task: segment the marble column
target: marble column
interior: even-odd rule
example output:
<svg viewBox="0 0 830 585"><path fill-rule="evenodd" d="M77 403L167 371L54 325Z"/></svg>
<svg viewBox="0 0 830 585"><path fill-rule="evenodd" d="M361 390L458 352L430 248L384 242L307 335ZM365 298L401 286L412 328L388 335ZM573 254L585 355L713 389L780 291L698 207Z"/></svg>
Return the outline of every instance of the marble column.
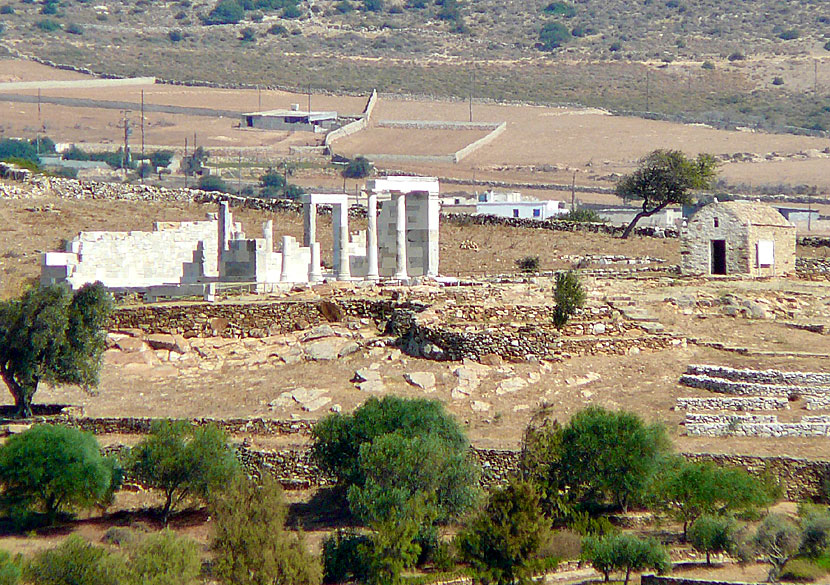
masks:
<svg viewBox="0 0 830 585"><path fill-rule="evenodd" d="M321 261L320 254L321 250L319 242L313 242L310 247L311 255L310 263L309 282L319 282L323 281L323 277L321 267Z"/></svg>
<svg viewBox="0 0 830 585"><path fill-rule="evenodd" d="M337 205L333 205L333 221L335 248L335 275L338 280L351 280L349 257L348 254L349 236L348 215L348 203Z"/></svg>
<svg viewBox="0 0 830 585"><path fill-rule="evenodd" d="M394 278L401 280L408 280L407 267L406 217L406 211L405 194L400 192L394 193L396 208L396 272Z"/></svg>
<svg viewBox="0 0 830 585"><path fill-rule="evenodd" d="M366 280L379 280L378 249L377 216L377 194L374 192L369 192L367 206L367 218L368 222L367 233L367 260L368 266Z"/></svg>
<svg viewBox="0 0 830 585"><path fill-rule="evenodd" d="M316 231L317 205L314 203L303 203L303 219L304 223L303 246L308 247L314 242L316 241Z"/></svg>
<svg viewBox="0 0 830 585"><path fill-rule="evenodd" d="M263 236L265 240L265 248L268 253L274 252L273 241L273 220L267 220L263 225Z"/></svg>
<svg viewBox="0 0 830 585"><path fill-rule="evenodd" d="M288 282L290 277L289 268L289 249L291 240L291 236L282 236L282 257L280 279L281 282Z"/></svg>

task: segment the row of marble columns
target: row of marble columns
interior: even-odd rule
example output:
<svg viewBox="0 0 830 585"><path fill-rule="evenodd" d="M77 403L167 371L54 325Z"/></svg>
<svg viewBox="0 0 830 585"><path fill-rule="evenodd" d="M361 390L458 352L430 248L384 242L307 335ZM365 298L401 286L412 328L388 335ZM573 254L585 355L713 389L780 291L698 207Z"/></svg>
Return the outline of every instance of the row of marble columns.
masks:
<svg viewBox="0 0 830 585"><path fill-rule="evenodd" d="M334 242L334 267L335 275L338 280L351 280L351 275L348 251L349 241L348 214L349 206L346 199L343 203L332 204L332 218ZM368 221L366 242L367 280L376 280L380 279L379 270L377 212L377 193L369 191L368 195L367 216ZM308 280L315 282L322 280L322 274L320 266L320 244L316 240L317 203L307 202L303 204L304 226L303 246L311 248L311 269ZM396 266L395 279L408 280L407 266L406 213L405 193L395 191L393 195L396 206Z"/></svg>

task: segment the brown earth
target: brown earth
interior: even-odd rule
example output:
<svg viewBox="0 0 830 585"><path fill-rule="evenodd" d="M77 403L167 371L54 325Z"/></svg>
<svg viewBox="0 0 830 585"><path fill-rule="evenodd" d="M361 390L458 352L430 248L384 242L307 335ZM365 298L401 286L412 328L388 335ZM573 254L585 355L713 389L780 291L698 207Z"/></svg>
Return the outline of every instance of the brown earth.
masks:
<svg viewBox="0 0 830 585"><path fill-rule="evenodd" d="M829 160L822 152L827 142L819 138L745 131L723 131L706 127L609 115L597 109L490 104L474 104L473 120L508 123L507 131L496 140L456 165L379 165L429 175L521 182L575 184L583 186L610 186L619 173L629 172L643 155L655 148L676 148L691 154L706 152L714 154L754 153L763 157L775 152L785 159L723 164L720 175L728 182L752 185L816 185L822 193L830 190ZM301 132L290 133L239 129L239 119L218 119L147 112L144 141L152 147L169 146L180 150L196 131L198 144L228 154L245 146L245 158L266 167L288 154L288 146L319 143L321 137ZM289 107L293 102L307 108L307 95L276 91L232 90L155 85L143 87L43 90L41 95L130 101L138 104L143 89L146 102L226 109L240 112ZM120 111L43 105L39 122L36 104L0 102L0 115L5 136L33 137L42 124L57 142L121 145ZM336 143L335 150L344 154L379 153L446 154L480 136L472 132L401 131L375 128ZM406 119L468 121L469 105L464 102L413 100L382 98L375 111L375 119ZM365 104L366 97L313 95L312 109L333 109L351 116L360 113ZM6 59L12 73L8 77L30 80L67 78L43 66ZM336 184L341 180L311 172L303 177L302 184ZM567 198L567 194L546 191L544 197ZM137 129L132 138L134 149L139 139ZM132 112L133 124L138 120L137 112Z"/></svg>

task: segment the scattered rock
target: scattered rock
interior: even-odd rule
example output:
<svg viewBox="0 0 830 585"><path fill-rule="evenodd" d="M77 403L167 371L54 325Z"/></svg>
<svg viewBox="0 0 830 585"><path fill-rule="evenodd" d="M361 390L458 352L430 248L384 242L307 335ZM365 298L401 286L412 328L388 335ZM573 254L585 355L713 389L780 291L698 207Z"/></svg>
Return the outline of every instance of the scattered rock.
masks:
<svg viewBox="0 0 830 585"><path fill-rule="evenodd" d="M473 401L471 404L471 410L478 412L484 412L489 411L492 405L489 403L482 401Z"/></svg>
<svg viewBox="0 0 830 585"><path fill-rule="evenodd" d="M301 348L297 346L276 347L270 355L276 357L288 365L294 364L302 361L304 354Z"/></svg>
<svg viewBox="0 0 830 585"><path fill-rule="evenodd" d="M140 339L132 337L125 337L115 341L115 344L118 349L126 353L143 352L147 350L148 346Z"/></svg>
<svg viewBox="0 0 830 585"><path fill-rule="evenodd" d="M518 377L512 377L514 378L509 378L499 383L496 389L496 394L501 395L517 391L527 386L528 382L526 379Z"/></svg>
<svg viewBox="0 0 830 585"><path fill-rule="evenodd" d="M433 391L435 388L435 374L428 372L412 372L410 373L405 373L403 378L411 385L429 392Z"/></svg>
<svg viewBox="0 0 830 585"><path fill-rule="evenodd" d="M315 327L301 336L301 341L306 342L324 338L337 336L334 330L330 325L325 324Z"/></svg>
<svg viewBox="0 0 830 585"><path fill-rule="evenodd" d="M354 341L337 338L326 338L311 343L305 346L306 355L312 360L317 361L324 361L333 360L358 350L359 347Z"/></svg>

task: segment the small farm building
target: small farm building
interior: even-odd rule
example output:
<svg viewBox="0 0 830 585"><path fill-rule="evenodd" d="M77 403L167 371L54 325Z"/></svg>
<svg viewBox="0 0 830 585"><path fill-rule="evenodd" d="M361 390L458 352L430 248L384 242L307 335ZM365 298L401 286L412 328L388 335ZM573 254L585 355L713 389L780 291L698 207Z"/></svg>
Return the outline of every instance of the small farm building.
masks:
<svg viewBox="0 0 830 585"><path fill-rule="evenodd" d="M683 274L723 275L742 274L756 277L765 276L778 276L793 273L795 266L796 228L775 209L760 202L744 201L714 202L699 209L689 220L681 235L681 262Z"/></svg>

